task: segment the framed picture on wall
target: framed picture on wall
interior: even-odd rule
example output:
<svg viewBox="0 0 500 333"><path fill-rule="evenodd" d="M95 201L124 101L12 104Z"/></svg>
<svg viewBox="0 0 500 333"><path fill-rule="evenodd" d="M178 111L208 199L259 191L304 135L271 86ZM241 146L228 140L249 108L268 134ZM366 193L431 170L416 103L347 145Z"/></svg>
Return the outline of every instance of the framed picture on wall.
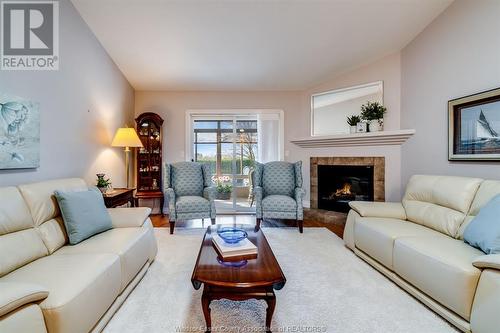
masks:
<svg viewBox="0 0 500 333"><path fill-rule="evenodd" d="M487 160L500 161L500 88L495 89L448 101L449 123L449 160L460 160L483 161Z"/></svg>
<svg viewBox="0 0 500 333"><path fill-rule="evenodd" d="M0 170L11 169L15 169L38 168L40 163L40 119L38 103L22 98L10 95L4 94L0 92Z"/></svg>

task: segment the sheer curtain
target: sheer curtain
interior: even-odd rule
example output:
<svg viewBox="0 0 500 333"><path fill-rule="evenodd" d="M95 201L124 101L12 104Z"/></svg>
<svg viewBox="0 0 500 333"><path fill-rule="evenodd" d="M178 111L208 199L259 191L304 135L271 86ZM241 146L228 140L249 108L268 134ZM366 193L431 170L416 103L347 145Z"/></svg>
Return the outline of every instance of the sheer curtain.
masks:
<svg viewBox="0 0 500 333"><path fill-rule="evenodd" d="M277 112L278 113L262 113L257 115L258 137L258 156L257 160L262 163L272 161L283 160L283 139L281 114Z"/></svg>

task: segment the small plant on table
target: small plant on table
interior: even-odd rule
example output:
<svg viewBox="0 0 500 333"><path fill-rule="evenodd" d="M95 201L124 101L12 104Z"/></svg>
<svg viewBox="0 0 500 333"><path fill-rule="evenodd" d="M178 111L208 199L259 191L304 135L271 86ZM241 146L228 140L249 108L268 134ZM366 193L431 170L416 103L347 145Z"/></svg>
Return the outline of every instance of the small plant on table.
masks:
<svg viewBox="0 0 500 333"><path fill-rule="evenodd" d="M97 187L103 194L106 193L109 188L110 188L111 184L110 178L105 179L105 174L103 173L98 173L100 174L96 174L97 178L97 183L96 185Z"/></svg>

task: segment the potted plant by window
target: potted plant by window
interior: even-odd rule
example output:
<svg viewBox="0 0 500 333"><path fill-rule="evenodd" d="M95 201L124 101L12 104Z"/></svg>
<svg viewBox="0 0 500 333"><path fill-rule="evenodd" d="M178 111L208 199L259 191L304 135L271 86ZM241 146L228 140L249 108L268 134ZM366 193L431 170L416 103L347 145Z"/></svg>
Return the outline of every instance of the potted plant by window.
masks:
<svg viewBox="0 0 500 333"><path fill-rule="evenodd" d="M226 200L230 199L232 191L231 177L227 176L222 176L218 177L214 176L212 179L216 186L216 198L220 200Z"/></svg>
<svg viewBox="0 0 500 333"><path fill-rule="evenodd" d="M109 178L106 179L104 173L98 173L100 174L96 174L97 178L97 183L96 185L99 190L104 194L107 193L111 185L111 182Z"/></svg>
<svg viewBox="0 0 500 333"><path fill-rule="evenodd" d="M361 118L367 121L369 125L369 131L372 132L383 131L383 119L384 115L387 111L386 107L385 107L378 102L368 102L361 106Z"/></svg>

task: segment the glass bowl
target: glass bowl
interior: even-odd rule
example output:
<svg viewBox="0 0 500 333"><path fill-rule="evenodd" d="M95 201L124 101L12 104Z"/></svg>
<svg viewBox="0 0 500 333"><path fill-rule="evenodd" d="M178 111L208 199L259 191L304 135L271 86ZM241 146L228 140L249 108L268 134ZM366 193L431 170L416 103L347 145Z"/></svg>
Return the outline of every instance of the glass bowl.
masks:
<svg viewBox="0 0 500 333"><path fill-rule="evenodd" d="M246 231L242 229L229 227L225 227L217 230L217 233L224 241L225 242L229 244L235 244L243 240L248 237L248 235Z"/></svg>
<svg viewBox="0 0 500 333"><path fill-rule="evenodd" d="M243 260L231 262L229 261L224 261L219 257L217 257L217 261L222 265L226 267L232 267L237 268L245 266L248 262L247 260Z"/></svg>

